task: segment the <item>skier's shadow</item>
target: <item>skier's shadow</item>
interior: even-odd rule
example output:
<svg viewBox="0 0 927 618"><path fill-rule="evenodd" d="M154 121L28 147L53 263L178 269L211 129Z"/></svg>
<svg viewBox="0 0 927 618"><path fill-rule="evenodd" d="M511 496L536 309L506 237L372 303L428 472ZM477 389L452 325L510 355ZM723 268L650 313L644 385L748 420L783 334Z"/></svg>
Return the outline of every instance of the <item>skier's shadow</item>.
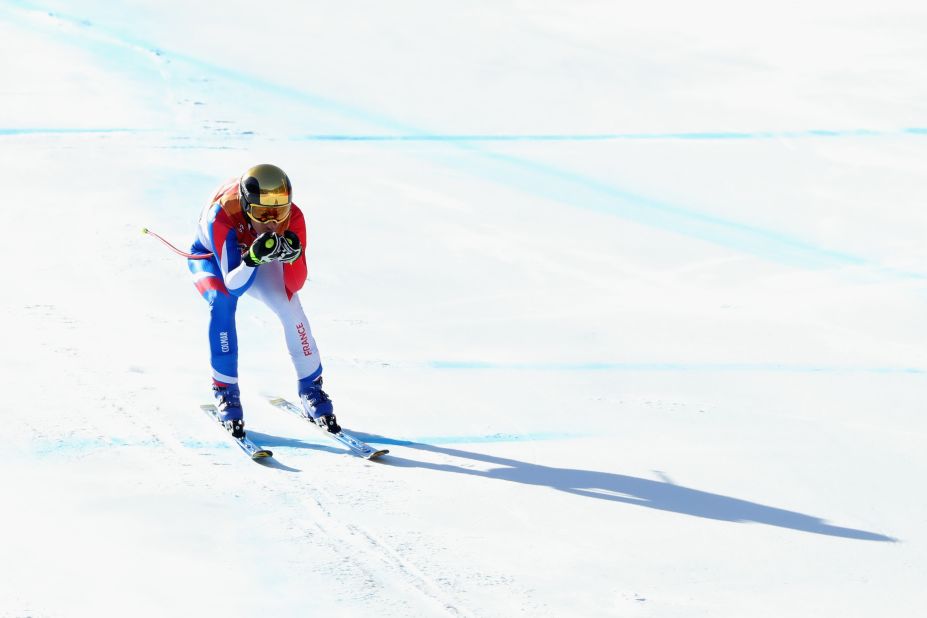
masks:
<svg viewBox="0 0 927 618"><path fill-rule="evenodd" d="M248 430L248 436L250 437L263 447L272 450L277 447L307 449L338 454L343 454L345 450L332 446L324 445L292 438L279 436ZM279 461L275 452L274 457L259 460L260 463L266 467L278 469L290 472L301 472L301 470L286 465Z"/></svg>
<svg viewBox="0 0 927 618"><path fill-rule="evenodd" d="M612 473L551 467L451 448L392 439L377 435L352 432L358 439L379 444L394 445L494 464L498 467L485 471L447 464L430 463L389 455L381 461L400 467L415 467L533 485L549 487L580 496L634 505L722 521L739 522L753 522L818 534L861 540L894 542L898 540L878 533L832 525L820 518L800 513L686 487L672 483Z"/></svg>

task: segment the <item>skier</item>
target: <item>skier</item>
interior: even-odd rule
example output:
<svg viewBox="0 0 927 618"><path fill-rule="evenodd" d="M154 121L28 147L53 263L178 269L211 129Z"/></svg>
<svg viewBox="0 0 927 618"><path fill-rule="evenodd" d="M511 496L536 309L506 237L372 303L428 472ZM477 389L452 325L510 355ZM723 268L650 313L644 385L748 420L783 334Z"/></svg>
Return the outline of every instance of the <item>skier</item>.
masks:
<svg viewBox="0 0 927 618"><path fill-rule="evenodd" d="M275 165L261 164L250 168L238 178L232 178L220 187L201 213L192 250L194 254L213 253L212 259L188 259L196 287L210 305L209 336L214 394L222 423L237 439L246 436L238 382L238 347L235 317L239 297L247 293L267 305L279 317L284 329L286 343L297 374L299 395L307 417L332 434L340 431L330 398L322 389L322 367L314 338L297 294L305 283L307 270L304 248L306 244L306 225L303 213L291 199L291 183L285 172Z"/></svg>

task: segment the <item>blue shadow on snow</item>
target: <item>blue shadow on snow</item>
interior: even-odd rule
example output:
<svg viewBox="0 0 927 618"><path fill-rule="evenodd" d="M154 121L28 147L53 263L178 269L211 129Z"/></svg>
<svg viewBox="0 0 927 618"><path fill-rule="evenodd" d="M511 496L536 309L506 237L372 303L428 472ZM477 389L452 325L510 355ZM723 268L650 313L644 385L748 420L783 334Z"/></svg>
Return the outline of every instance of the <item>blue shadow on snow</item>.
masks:
<svg viewBox="0 0 927 618"><path fill-rule="evenodd" d="M818 517L677 485L672 483L613 473L544 466L501 457L410 441L391 439L379 435L351 432L362 440L378 444L393 445L493 464L500 466L486 472L448 464L437 464L406 459L392 454L381 461L398 467L421 468L538 486L545 486L579 496L633 505L721 521L738 522L752 522L817 534L867 541L898 542L895 538L878 533L833 525Z"/></svg>

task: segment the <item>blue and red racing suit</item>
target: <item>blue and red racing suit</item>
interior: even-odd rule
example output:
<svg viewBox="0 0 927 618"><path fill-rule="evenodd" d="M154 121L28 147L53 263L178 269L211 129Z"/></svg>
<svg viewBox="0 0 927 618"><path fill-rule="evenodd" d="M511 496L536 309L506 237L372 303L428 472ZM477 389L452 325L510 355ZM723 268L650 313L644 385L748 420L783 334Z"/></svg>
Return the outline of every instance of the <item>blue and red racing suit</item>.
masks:
<svg viewBox="0 0 927 618"><path fill-rule="evenodd" d="M241 207L237 177L226 182L214 195L200 215L192 253L214 253L211 259L187 260L197 289L210 305L209 334L213 379L220 384L238 383L238 346L235 316L239 297L247 293L264 303L278 316L284 328L286 342L301 386L321 376L322 368L315 341L297 294L307 279L306 250L307 245L305 217L295 203L291 206L290 215L285 225L299 237L303 250L299 258L292 263L273 262L252 267L242 261L242 255L257 237Z"/></svg>

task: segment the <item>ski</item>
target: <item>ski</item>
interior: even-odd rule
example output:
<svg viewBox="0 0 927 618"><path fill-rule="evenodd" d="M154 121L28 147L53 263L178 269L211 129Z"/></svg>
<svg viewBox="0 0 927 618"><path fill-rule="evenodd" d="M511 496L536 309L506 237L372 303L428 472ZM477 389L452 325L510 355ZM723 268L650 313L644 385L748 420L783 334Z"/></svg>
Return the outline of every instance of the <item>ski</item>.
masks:
<svg viewBox="0 0 927 618"><path fill-rule="evenodd" d="M254 460L270 457L274 454L270 450L259 447L251 440L246 436L239 439L229 434L238 446L248 455ZM207 405L201 405L202 410L225 429L222 425L218 415L219 413L217 407L211 403Z"/></svg>
<svg viewBox="0 0 927 618"><path fill-rule="evenodd" d="M321 428L312 421L306 414L302 407L298 406L283 398L269 398L269 403L278 408L293 414L307 421L314 427L322 433L330 437L349 449L353 453L370 460L378 458L385 454L389 453L388 449L376 449L365 443L357 439L343 430L337 433L331 433Z"/></svg>

